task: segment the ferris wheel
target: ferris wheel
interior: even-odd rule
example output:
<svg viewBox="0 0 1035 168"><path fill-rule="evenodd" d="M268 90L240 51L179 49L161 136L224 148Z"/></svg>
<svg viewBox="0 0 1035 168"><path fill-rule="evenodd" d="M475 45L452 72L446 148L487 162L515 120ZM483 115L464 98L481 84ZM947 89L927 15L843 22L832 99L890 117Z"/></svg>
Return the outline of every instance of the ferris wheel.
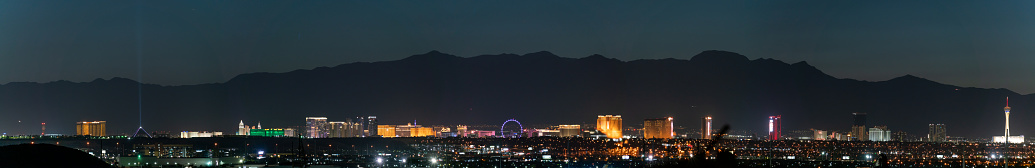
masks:
<svg viewBox="0 0 1035 168"><path fill-rule="evenodd" d="M522 137L523 131L524 131L523 127L520 122L514 119L510 119L506 121L505 121L501 127L500 132L503 138L511 137ZM508 122L509 123L512 122L517 123L519 127L519 131L515 134L517 135L512 134L509 137L505 131L505 128Z"/></svg>

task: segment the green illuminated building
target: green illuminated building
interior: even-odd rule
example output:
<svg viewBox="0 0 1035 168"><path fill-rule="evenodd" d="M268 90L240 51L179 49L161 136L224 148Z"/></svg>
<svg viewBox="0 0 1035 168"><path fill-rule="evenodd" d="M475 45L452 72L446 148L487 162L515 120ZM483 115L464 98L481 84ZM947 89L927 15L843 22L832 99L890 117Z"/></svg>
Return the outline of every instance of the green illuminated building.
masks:
<svg viewBox="0 0 1035 168"><path fill-rule="evenodd" d="M284 129L250 129L250 136L272 137L278 137L285 136L285 132Z"/></svg>

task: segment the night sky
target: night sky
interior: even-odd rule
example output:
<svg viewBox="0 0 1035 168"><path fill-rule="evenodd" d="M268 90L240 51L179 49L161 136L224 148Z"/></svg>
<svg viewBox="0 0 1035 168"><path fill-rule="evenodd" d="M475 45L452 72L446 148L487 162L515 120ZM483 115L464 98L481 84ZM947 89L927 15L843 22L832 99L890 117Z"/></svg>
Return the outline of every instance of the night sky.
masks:
<svg viewBox="0 0 1035 168"><path fill-rule="evenodd" d="M949 84L970 87L1005 88L1024 94L1035 93L1035 68L1030 67L1035 61L1035 1L866 1L862 2L814 1L656 2L557 1L540 3L484 1L443 2L439 1L161 1L0 1L0 83L27 81L38 82L65 80L81 82L101 78L124 77L155 84L176 85L224 82L239 74L257 72L281 72L362 61L388 61L434 50L467 57L485 54L513 53L521 54L548 50L563 57L581 57L598 54L623 60L674 58L686 59L703 50L726 50L740 53L752 58L772 58L789 62L806 61L834 77L879 81L910 74Z"/></svg>

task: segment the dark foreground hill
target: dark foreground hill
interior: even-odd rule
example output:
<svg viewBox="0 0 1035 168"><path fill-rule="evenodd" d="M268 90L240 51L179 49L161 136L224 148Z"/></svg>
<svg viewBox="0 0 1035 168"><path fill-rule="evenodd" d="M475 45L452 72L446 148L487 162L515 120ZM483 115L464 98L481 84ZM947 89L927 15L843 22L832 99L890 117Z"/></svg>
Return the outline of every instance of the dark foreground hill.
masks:
<svg viewBox="0 0 1035 168"><path fill-rule="evenodd" d="M1010 96L1013 109L1013 134L1028 134L1035 125L1025 121L1033 118L1035 96L1018 94L1004 89L971 88L948 85L909 75L878 82L834 78L805 62L789 63L771 59L750 59L737 53L721 51L705 51L688 59L672 59L621 61L597 55L581 58L566 58L543 52L520 55L509 54L487 55L465 58L433 51L395 61L354 63L281 73L256 73L240 75L225 83L179 86L143 85L142 93L145 128L152 131L222 131L232 135L240 119L251 125L259 121L268 128L304 125L305 116L325 116L334 121L344 121L347 117L377 115L381 124L404 124L415 121L421 125L500 124L512 117L524 123L576 124L593 123L597 114L622 114L626 126L637 127L646 118L675 117L677 126L698 128L702 116L713 115L717 124L730 123L733 130L752 130L760 134L765 130L768 115L783 115L785 133L813 128L827 130L848 130L853 112L869 113L869 125L886 125L893 131L907 131L916 136L926 136L928 123L945 123L950 136L986 137L1002 133L1004 98ZM11 115L0 124L0 128L20 128L26 132L36 132L39 125L13 122L17 120L48 121L48 132L72 133L75 120L107 120L109 133L132 133L137 127L137 82L128 79L115 78L81 83L63 81L46 83L11 83L0 86L0 111Z"/></svg>
<svg viewBox="0 0 1035 168"><path fill-rule="evenodd" d="M74 149L66 147L48 144L22 144L18 145L0 146L0 167L35 168L56 168L60 167L73 168L110 168L112 166L99 159L84 152Z"/></svg>

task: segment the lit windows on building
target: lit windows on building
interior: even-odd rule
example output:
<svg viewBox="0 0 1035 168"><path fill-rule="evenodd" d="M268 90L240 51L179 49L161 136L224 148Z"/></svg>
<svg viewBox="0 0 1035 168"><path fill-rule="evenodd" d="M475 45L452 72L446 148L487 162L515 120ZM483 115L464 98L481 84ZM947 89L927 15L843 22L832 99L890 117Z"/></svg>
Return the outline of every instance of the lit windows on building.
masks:
<svg viewBox="0 0 1035 168"><path fill-rule="evenodd" d="M669 117L668 118L648 119L644 119L643 130L643 138L654 138L669 139L673 138L673 118Z"/></svg>
<svg viewBox="0 0 1035 168"><path fill-rule="evenodd" d="M76 135L95 136L106 136L106 121L94 121L90 122L86 121L81 121L83 122L77 122L76 125Z"/></svg>

